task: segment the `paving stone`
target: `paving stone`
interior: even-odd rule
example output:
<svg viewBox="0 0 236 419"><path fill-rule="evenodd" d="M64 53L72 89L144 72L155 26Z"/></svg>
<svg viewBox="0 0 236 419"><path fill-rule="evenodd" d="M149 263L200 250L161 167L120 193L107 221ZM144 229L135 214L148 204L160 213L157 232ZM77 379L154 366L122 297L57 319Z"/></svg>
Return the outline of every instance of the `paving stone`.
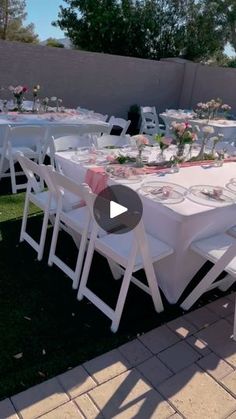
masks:
<svg viewBox="0 0 236 419"><path fill-rule="evenodd" d="M100 384L118 375L127 370L130 366L128 362L119 351L116 349L89 361L84 364L85 368L94 379Z"/></svg>
<svg viewBox="0 0 236 419"><path fill-rule="evenodd" d="M164 325L160 327L150 331L139 337L140 341L154 354L156 354L165 349L169 347L179 341L180 339L177 335Z"/></svg>
<svg viewBox="0 0 236 419"><path fill-rule="evenodd" d="M12 402L16 409L18 413L20 413L23 419L33 419L50 411L54 409L65 402L69 401L68 397L59 383L55 378L53 378L16 395L11 398Z"/></svg>
<svg viewBox="0 0 236 419"><path fill-rule="evenodd" d="M226 317L225 316L225 320L227 320L232 326L234 323L234 313L230 315Z"/></svg>
<svg viewBox="0 0 236 419"><path fill-rule="evenodd" d="M136 370L130 370L95 388L89 392L89 394L101 411L105 418L109 419L112 418L127 419L136 418L156 418L161 419L168 418L175 413L171 406L165 401L163 399L157 391L152 388Z"/></svg>
<svg viewBox="0 0 236 419"><path fill-rule="evenodd" d="M79 366L65 373L58 376L57 378L64 389L69 395L72 399L86 392L96 386L96 382L89 376L87 372L82 366Z"/></svg>
<svg viewBox="0 0 236 419"><path fill-rule="evenodd" d="M207 309L208 309L216 313L217 314L221 317L225 317L233 313L235 304L228 298L226 297L222 297L224 298L220 298L207 305Z"/></svg>
<svg viewBox="0 0 236 419"><path fill-rule="evenodd" d="M69 402L65 404L42 416L40 416L40 419L84 419L84 417L79 411L75 404L73 402Z"/></svg>
<svg viewBox="0 0 236 419"><path fill-rule="evenodd" d="M0 419L17 419L19 418L10 400L11 399L6 399L2 401L0 401Z"/></svg>
<svg viewBox="0 0 236 419"><path fill-rule="evenodd" d="M236 297L236 296L235 292L233 292L227 295L228 300L229 299L233 302L235 303Z"/></svg>
<svg viewBox="0 0 236 419"><path fill-rule="evenodd" d="M211 351L206 343L202 341L196 337L194 336L190 336L190 337L186 339L186 342L194 348L201 356L205 356L212 352Z"/></svg>
<svg viewBox="0 0 236 419"><path fill-rule="evenodd" d="M222 379L233 371L233 368L223 360L219 358L216 354L212 353L210 353L210 354L203 358L197 361L197 364L205 371L218 381Z"/></svg>
<svg viewBox="0 0 236 419"><path fill-rule="evenodd" d="M153 357L147 360L143 363L137 366L137 368L145 378L147 378L150 383L155 387L157 387L160 383L164 381L172 375L172 372L155 356L153 356Z"/></svg>
<svg viewBox="0 0 236 419"><path fill-rule="evenodd" d="M207 328L198 332L196 336L205 342L210 348L214 352L220 357L235 367L236 367L236 342L232 338L233 329L231 324L224 319L222 319Z"/></svg>
<svg viewBox="0 0 236 419"><path fill-rule="evenodd" d="M236 419L236 412L234 412L229 416L228 415L227 419Z"/></svg>
<svg viewBox="0 0 236 419"><path fill-rule="evenodd" d="M182 416L177 413L175 413L175 414L169 417L168 419L182 419Z"/></svg>
<svg viewBox="0 0 236 419"><path fill-rule="evenodd" d="M168 348L159 354L158 353L158 358L172 371L176 373L177 372L186 367L192 364L197 360L200 358L200 354L193 349L190 345L183 341L181 341L172 346L173 347Z"/></svg>
<svg viewBox="0 0 236 419"><path fill-rule="evenodd" d="M208 326L213 323L219 319L219 316L215 313L209 310L205 307L202 307L185 315L186 320L187 320L191 323L199 330Z"/></svg>
<svg viewBox="0 0 236 419"><path fill-rule="evenodd" d="M190 336L197 331L196 327L184 318L186 317L184 316L182 316L168 323L167 326L168 327L180 337L183 338Z"/></svg>
<svg viewBox="0 0 236 419"><path fill-rule="evenodd" d="M233 372L225 377L221 380L222 384L228 389L229 389L234 396L236 396L236 371L233 371Z"/></svg>
<svg viewBox="0 0 236 419"><path fill-rule="evenodd" d="M119 347L119 350L122 354L128 361L131 366L136 366L136 365L141 363L152 356L152 353L137 339L134 340L123 345Z"/></svg>
<svg viewBox="0 0 236 419"><path fill-rule="evenodd" d="M205 418L207 413L207 419L221 419L225 418L235 411L236 404L236 400L213 379L196 365L191 365L191 366L183 370L167 380L158 387L161 394L167 399L169 399L176 409L185 417L189 419L196 419Z"/></svg>
<svg viewBox="0 0 236 419"><path fill-rule="evenodd" d="M75 404L76 403L86 419L96 419L104 417L102 415L91 399L88 395L89 394L83 394L74 400Z"/></svg>

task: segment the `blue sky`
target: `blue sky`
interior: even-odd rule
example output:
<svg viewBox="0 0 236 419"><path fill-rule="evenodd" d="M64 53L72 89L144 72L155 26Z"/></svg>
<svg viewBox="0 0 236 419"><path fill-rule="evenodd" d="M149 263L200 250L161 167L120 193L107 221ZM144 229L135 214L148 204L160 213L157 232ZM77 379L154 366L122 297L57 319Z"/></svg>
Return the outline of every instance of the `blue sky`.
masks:
<svg viewBox="0 0 236 419"><path fill-rule="evenodd" d="M54 20L56 20L58 13L60 5L65 5L64 0L26 0L28 17L27 18L27 23L34 23L36 32L39 36L40 40L44 40L50 37L60 38L64 38L64 33L59 29L52 26L51 23Z"/></svg>

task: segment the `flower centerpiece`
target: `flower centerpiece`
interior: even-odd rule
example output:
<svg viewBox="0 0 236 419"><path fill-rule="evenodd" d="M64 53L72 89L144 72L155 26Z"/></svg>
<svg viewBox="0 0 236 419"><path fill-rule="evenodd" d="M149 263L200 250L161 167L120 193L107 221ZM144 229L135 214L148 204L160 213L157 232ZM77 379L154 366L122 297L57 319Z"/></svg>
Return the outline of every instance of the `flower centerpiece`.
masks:
<svg viewBox="0 0 236 419"><path fill-rule="evenodd" d="M193 127L187 122L183 122L177 123L179 122L173 122L171 128L175 137L176 141L177 149L177 157L181 159L183 159L184 152L185 148L185 145L189 143L190 147L192 146L197 137L196 133L193 131Z"/></svg>
<svg viewBox="0 0 236 419"><path fill-rule="evenodd" d="M36 103L37 99L40 89L40 85L35 85L33 88L33 107L32 111L35 112L36 110Z"/></svg>
<svg viewBox="0 0 236 419"><path fill-rule="evenodd" d="M145 147L145 146L149 144L149 140L144 135L140 134L133 136L130 138L133 139L135 142L138 150L138 154L136 158L136 166L139 167L143 167L142 154L143 150Z"/></svg>
<svg viewBox="0 0 236 419"><path fill-rule="evenodd" d="M199 119L206 119L210 120L211 119L215 119L219 118L222 113L225 118L227 117L229 110L231 110L231 106L227 104L223 104L223 103L222 99L218 98L216 99L212 99L209 101L205 102L201 102L197 104L197 107L195 111L196 114Z"/></svg>
<svg viewBox="0 0 236 419"><path fill-rule="evenodd" d="M22 111L24 96L24 92L25 94L28 90L29 89L25 86L17 85L19 86L13 87L14 86L9 86L9 90L13 93L14 98L15 98L18 111L20 112Z"/></svg>
<svg viewBox="0 0 236 419"><path fill-rule="evenodd" d="M160 156L163 161L164 159L164 151L171 145L173 140L169 137L165 137L164 133L160 133L160 134L155 135L154 139L159 145L161 152L161 156Z"/></svg>

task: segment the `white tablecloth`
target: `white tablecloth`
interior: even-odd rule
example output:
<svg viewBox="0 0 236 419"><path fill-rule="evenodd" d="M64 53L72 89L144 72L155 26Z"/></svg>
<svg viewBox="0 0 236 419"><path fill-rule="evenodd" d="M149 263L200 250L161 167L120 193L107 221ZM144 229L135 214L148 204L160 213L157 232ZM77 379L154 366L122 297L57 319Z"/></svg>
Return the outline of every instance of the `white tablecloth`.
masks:
<svg viewBox="0 0 236 419"><path fill-rule="evenodd" d="M141 197L144 209L143 218L146 230L153 235L167 243L174 248L175 253L157 264L155 268L159 284L170 303L176 303L182 293L193 277L203 264L204 260L192 252L189 247L194 240L225 231L236 223L236 204L221 208L217 208L198 204L193 202L187 198L182 202L177 204L167 205L160 204L144 197ZM167 174L163 177L159 175L146 175L144 180L150 180L169 181L187 187L199 184L206 184L219 186L223 186L227 183L229 179L236 176L236 163L225 163L223 167L206 169L199 166L197 167L182 168L179 173L173 174ZM56 155L57 160L66 175L78 182L83 182L85 177L87 167L70 159L74 152L61 152ZM127 185L135 190L140 187L140 183ZM109 185L115 182L109 180Z"/></svg>
<svg viewBox="0 0 236 419"><path fill-rule="evenodd" d="M185 115L181 114L162 113L160 116L166 124L166 132L168 136L170 134L170 130L171 124L175 121L179 122L183 122L187 121L193 125L198 125L199 127L208 125L213 127L216 135L221 134L225 135L223 141L233 142L236 141L236 121L230 120L210 120L194 119L190 113Z"/></svg>

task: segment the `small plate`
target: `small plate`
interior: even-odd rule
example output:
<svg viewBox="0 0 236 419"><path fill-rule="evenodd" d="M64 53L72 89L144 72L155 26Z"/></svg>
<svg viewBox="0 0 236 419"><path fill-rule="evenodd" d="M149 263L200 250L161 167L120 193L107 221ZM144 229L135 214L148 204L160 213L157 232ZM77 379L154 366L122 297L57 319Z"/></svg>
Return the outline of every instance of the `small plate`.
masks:
<svg viewBox="0 0 236 419"><path fill-rule="evenodd" d="M189 188L188 194L188 198L194 202L198 203L198 204L216 207L220 207L230 205L236 202L236 195L227 189L216 185L196 185Z"/></svg>
<svg viewBox="0 0 236 419"><path fill-rule="evenodd" d="M227 184L225 186L227 189L231 191L236 193L236 178L231 178Z"/></svg>
<svg viewBox="0 0 236 419"><path fill-rule="evenodd" d="M155 181L153 182L144 182L139 190L140 194L158 202L168 204L180 203L184 200L188 190L185 188L177 184L169 182L163 182Z"/></svg>

